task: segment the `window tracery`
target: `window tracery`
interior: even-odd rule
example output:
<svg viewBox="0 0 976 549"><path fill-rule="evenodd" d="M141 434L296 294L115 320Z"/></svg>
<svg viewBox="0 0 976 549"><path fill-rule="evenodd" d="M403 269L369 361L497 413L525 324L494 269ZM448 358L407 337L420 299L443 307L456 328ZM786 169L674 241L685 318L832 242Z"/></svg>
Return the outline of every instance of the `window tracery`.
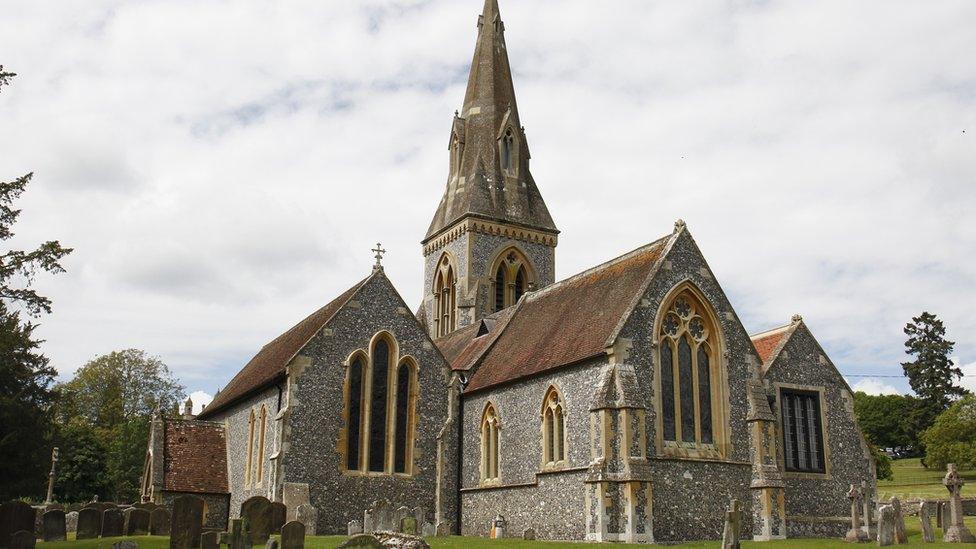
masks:
<svg viewBox="0 0 976 549"><path fill-rule="evenodd" d="M563 466L566 460L565 435L565 420L564 407L560 393L555 387L550 387L543 400L542 417L542 428L543 438L542 442L543 454L543 468L557 468Z"/></svg>
<svg viewBox="0 0 976 549"><path fill-rule="evenodd" d="M262 483L263 477L263 466L265 455L265 442L267 423L267 410L266 406L262 405L260 416L260 428L258 436L258 457L256 466L257 470L256 477L256 482L259 487Z"/></svg>
<svg viewBox="0 0 976 549"><path fill-rule="evenodd" d="M518 145L516 136L513 128L509 127L505 131L500 140L500 161L502 172L506 175L514 177L518 175Z"/></svg>
<svg viewBox="0 0 976 549"><path fill-rule="evenodd" d="M499 481L499 444L500 440L499 433L499 421L498 416L494 407L491 403L488 403L483 414L481 426L481 442L482 464L481 469L482 483L495 483Z"/></svg>
<svg viewBox="0 0 976 549"><path fill-rule="evenodd" d="M438 338L456 330L456 287L457 283L455 271L448 255L444 254L439 264L435 279L434 295L435 299L435 333Z"/></svg>
<svg viewBox="0 0 976 549"><path fill-rule="evenodd" d="M534 277L531 264L524 254L515 248L511 248L498 255L493 271L493 311L499 311L516 304L521 297L534 286Z"/></svg>
<svg viewBox="0 0 976 549"><path fill-rule="evenodd" d="M245 474L245 485L250 485L252 478L252 471L254 451L254 441L256 417L253 409L250 411L248 423L248 445Z"/></svg>

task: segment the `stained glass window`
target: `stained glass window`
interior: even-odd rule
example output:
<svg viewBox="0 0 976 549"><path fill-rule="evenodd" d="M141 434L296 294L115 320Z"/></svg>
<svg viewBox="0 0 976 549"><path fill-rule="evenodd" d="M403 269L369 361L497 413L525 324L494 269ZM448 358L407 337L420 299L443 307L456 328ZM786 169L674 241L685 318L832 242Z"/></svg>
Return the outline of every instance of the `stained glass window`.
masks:
<svg viewBox="0 0 976 549"><path fill-rule="evenodd" d="M362 358L358 356L349 367L348 375L349 379L349 390L348 417L346 464L348 470L360 470L360 443L362 404L362 380L364 365Z"/></svg>
<svg viewBox="0 0 976 549"><path fill-rule="evenodd" d="M387 403L389 364L389 345L383 338L376 342L373 351L372 358L373 362L369 441L369 472L384 472L386 460L387 420Z"/></svg>
<svg viewBox="0 0 976 549"><path fill-rule="evenodd" d="M396 415L394 472L407 473L406 461L407 459L408 429L411 376L411 367L405 362L398 367L397 377Z"/></svg>

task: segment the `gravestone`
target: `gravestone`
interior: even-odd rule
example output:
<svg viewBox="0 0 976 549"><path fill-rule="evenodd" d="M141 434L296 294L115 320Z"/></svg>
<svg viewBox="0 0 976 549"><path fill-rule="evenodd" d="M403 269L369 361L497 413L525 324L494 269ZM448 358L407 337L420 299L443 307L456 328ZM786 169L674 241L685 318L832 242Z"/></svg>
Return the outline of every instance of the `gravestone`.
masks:
<svg viewBox="0 0 976 549"><path fill-rule="evenodd" d="M29 505L21 501L10 501L0 505L0 546L9 546L10 541L14 534L20 531L27 531L34 535L35 531L35 510Z"/></svg>
<svg viewBox="0 0 976 549"><path fill-rule="evenodd" d="M870 540L874 507L872 488L866 481L861 481L861 494L863 502L862 516L863 524L862 529L866 538Z"/></svg>
<svg viewBox="0 0 976 549"><path fill-rule="evenodd" d="M170 513L165 507L159 507L150 512L150 522L149 524L150 534L156 536L166 536L170 535Z"/></svg>
<svg viewBox="0 0 976 549"><path fill-rule="evenodd" d="M729 510L725 514L725 519L723 531L722 549L740 549L741 525L742 521L739 503L738 499L732 499Z"/></svg>
<svg viewBox="0 0 976 549"><path fill-rule="evenodd" d="M390 532L380 532L375 535L376 539L387 548L408 549L430 549L428 544L421 538L417 536L413 536L400 533Z"/></svg>
<svg viewBox="0 0 976 549"><path fill-rule="evenodd" d="M133 507L126 510L125 515L125 536L138 536L149 534L150 518L150 512L145 509Z"/></svg>
<svg viewBox="0 0 976 549"><path fill-rule="evenodd" d="M868 541L868 537L861 526L863 526L860 514L862 506L862 501L863 497L861 491L852 483L847 496L851 503L851 527L845 537L846 542L856 543Z"/></svg>
<svg viewBox="0 0 976 549"><path fill-rule="evenodd" d="M347 527L347 536L353 536L358 535L363 533L363 527L361 523L357 520L353 520L348 522Z"/></svg>
<svg viewBox="0 0 976 549"><path fill-rule="evenodd" d="M436 526L432 523L426 522L422 524L421 530L422 536L427 537L436 537Z"/></svg>
<svg viewBox="0 0 976 549"><path fill-rule="evenodd" d="M363 526L364 533L371 533L375 531L374 525L373 514L372 509L367 509L364 511Z"/></svg>
<svg viewBox="0 0 976 549"><path fill-rule="evenodd" d="M402 532L401 527L402 519L412 514L412 510L405 506L401 506L396 508L393 515L393 526L392 530L399 532Z"/></svg>
<svg viewBox="0 0 976 549"><path fill-rule="evenodd" d="M76 539L80 540L85 539L91 539L99 537L101 530L102 511L97 508L91 507L87 507L78 512L78 522L77 526Z"/></svg>
<svg viewBox="0 0 976 549"><path fill-rule="evenodd" d="M317 530L317 524L318 512L316 508L309 504L300 504L296 512L296 520L305 525L307 535L312 536L316 534ZM362 528L359 533L363 532Z"/></svg>
<svg viewBox="0 0 976 549"><path fill-rule="evenodd" d="M203 527L205 502L202 498L190 495L184 495L174 499L170 522L170 549L199 549Z"/></svg>
<svg viewBox="0 0 976 549"><path fill-rule="evenodd" d="M220 539L219 532L213 531L202 533L201 538L201 549L219 549L220 545Z"/></svg>
<svg viewBox="0 0 976 549"><path fill-rule="evenodd" d="M338 549L385 549L384 545L375 537L370 534L360 534L353 537L338 546Z"/></svg>
<svg viewBox="0 0 976 549"><path fill-rule="evenodd" d="M950 543L975 543L976 539L964 524L961 490L964 485L964 481L959 475L955 464L948 464L948 470L943 482L949 492L949 499L947 511L948 517L944 516L943 521L949 525L944 531L943 541Z"/></svg>
<svg viewBox="0 0 976 549"><path fill-rule="evenodd" d="M452 532L451 524L445 521L437 522L435 534L437 537L441 537L450 536Z"/></svg>
<svg viewBox="0 0 976 549"><path fill-rule="evenodd" d="M536 540L536 533L534 529L532 528L527 528L523 533L523 540L532 541Z"/></svg>
<svg viewBox="0 0 976 549"><path fill-rule="evenodd" d="M287 508L283 503L279 502L270 502L271 522L271 534L279 534L286 521L287 515Z"/></svg>
<svg viewBox="0 0 976 549"><path fill-rule="evenodd" d="M499 539L504 538L507 526L507 522L503 516L499 514L495 518L492 522L489 537L493 539Z"/></svg>
<svg viewBox="0 0 976 549"><path fill-rule="evenodd" d="M287 521L297 520L297 509L299 505L306 504L310 505L309 485L306 483L293 483L287 482L283 484L283 496L282 500L287 509Z"/></svg>
<svg viewBox="0 0 976 549"><path fill-rule="evenodd" d="M919 511L919 516L921 525L923 541L927 543L931 543L935 541L935 538L932 523L932 517L937 506L937 502L929 501L922 501Z"/></svg>
<svg viewBox="0 0 976 549"><path fill-rule="evenodd" d="M270 500L262 496L252 496L243 502L241 506L241 517L244 519L251 543L256 546L265 544L269 538L272 532L272 526L273 514Z"/></svg>
<svg viewBox="0 0 976 549"><path fill-rule="evenodd" d="M423 507L417 506L412 511L412 515L416 521L419 528L422 525L427 522L426 519L426 513Z"/></svg>
<svg viewBox="0 0 976 549"><path fill-rule="evenodd" d="M306 530L305 525L297 521L290 521L281 528L281 549L304 549Z"/></svg>
<svg viewBox="0 0 976 549"><path fill-rule="evenodd" d="M112 544L111 549L138 549L138 545L135 541L129 540L121 540L123 541L118 541Z"/></svg>
<svg viewBox="0 0 976 549"><path fill-rule="evenodd" d="M77 532L78 520L79 511L71 511L66 513L65 517L66 523L66 531L69 533L73 533Z"/></svg>
<svg viewBox="0 0 976 549"><path fill-rule="evenodd" d="M229 549L243 549L244 545L244 540L243 519L232 519L230 522L230 526L228 544Z"/></svg>
<svg viewBox="0 0 976 549"><path fill-rule="evenodd" d="M11 534L9 546L8 544L9 549L34 549L36 542L36 537L33 531L21 530Z"/></svg>
<svg viewBox="0 0 976 549"><path fill-rule="evenodd" d="M409 516L402 517L399 524L398 531L405 534L412 535L418 535L418 526L416 520L413 516L407 515Z"/></svg>
<svg viewBox="0 0 976 549"><path fill-rule="evenodd" d="M142 503L137 503L132 506L140 509L145 509L151 513L154 510L159 507L157 504L150 502L140 502Z"/></svg>
<svg viewBox="0 0 976 549"><path fill-rule="evenodd" d="M45 542L60 541L66 540L66 521L64 511L55 509L45 512L43 516L43 531L42 538Z"/></svg>
<svg viewBox="0 0 976 549"><path fill-rule="evenodd" d="M877 541L879 546L884 546L893 545L895 542L896 518L894 509L889 505L882 505L879 510L878 531Z"/></svg>
<svg viewBox="0 0 976 549"><path fill-rule="evenodd" d="M265 545L265 549L278 549L279 547L278 540L271 538L269 538Z"/></svg>
<svg viewBox="0 0 976 549"><path fill-rule="evenodd" d="M900 544L907 544L908 542L903 513L900 500L896 497L891 497L890 504L894 511L895 515L895 543Z"/></svg>
<svg viewBox="0 0 976 549"><path fill-rule="evenodd" d="M394 528L394 510L392 504L387 500L373 501L371 512L372 522L372 530L364 530L368 533L383 531L392 531Z"/></svg>
<svg viewBox="0 0 976 549"><path fill-rule="evenodd" d="M117 537L123 535L124 523L124 517L122 511L117 508L108 508L102 512L101 531L101 537Z"/></svg>

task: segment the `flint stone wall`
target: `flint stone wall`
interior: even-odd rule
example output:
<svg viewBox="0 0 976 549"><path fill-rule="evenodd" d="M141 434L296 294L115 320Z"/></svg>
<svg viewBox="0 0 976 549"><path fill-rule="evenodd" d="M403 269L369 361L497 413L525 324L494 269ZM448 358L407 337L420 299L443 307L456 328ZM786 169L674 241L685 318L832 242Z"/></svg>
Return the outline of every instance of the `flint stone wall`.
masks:
<svg viewBox="0 0 976 549"><path fill-rule="evenodd" d="M226 494L211 494L180 492L163 491L162 494L162 504L170 513L172 519L173 501L180 496L188 495L200 497L205 501L205 511L203 529L224 531L228 528L230 507L229 506L230 496Z"/></svg>

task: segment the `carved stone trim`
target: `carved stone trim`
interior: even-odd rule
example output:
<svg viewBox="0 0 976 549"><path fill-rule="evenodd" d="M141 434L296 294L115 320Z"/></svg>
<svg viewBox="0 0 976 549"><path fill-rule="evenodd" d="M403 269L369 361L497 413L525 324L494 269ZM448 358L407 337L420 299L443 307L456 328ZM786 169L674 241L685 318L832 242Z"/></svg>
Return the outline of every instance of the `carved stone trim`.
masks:
<svg viewBox="0 0 976 549"><path fill-rule="evenodd" d="M456 223L435 238L424 243L423 252L425 256L437 251L469 232L499 236L525 242L541 244L553 247L557 246L558 236L551 233L506 224L469 217Z"/></svg>

